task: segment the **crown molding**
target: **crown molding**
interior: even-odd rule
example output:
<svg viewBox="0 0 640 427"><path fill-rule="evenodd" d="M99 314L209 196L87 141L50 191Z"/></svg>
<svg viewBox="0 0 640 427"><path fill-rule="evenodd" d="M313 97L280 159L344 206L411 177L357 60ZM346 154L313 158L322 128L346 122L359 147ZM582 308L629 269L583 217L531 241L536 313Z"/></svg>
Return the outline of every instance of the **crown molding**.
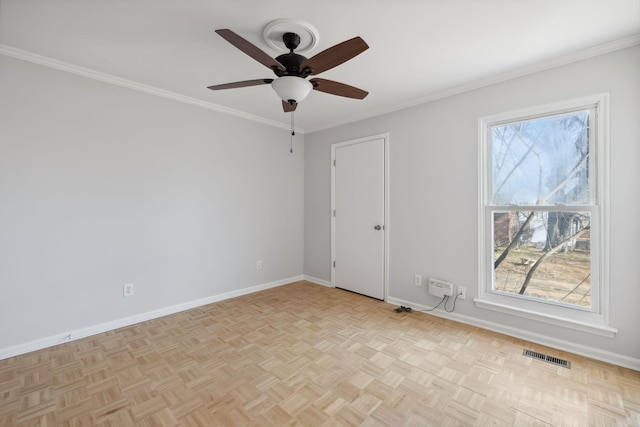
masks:
<svg viewBox="0 0 640 427"><path fill-rule="evenodd" d="M271 120L265 118L197 99L130 80L118 77L112 75L33 53L6 45L0 43L0 54L44 66L50 68L70 73L102 82L126 88L198 107L225 114L234 116L270 126L288 130L291 128L286 124ZM304 129L300 129L296 128L296 132L304 133Z"/></svg>
<svg viewBox="0 0 640 427"><path fill-rule="evenodd" d="M398 104L366 114L348 116L342 120L324 124L319 127L312 127L305 129L296 128L296 132L303 134L332 128L394 112L485 87L510 80L594 57L634 46L640 44L640 33L631 36L587 48L516 69L430 93L424 96L402 104ZM288 125L261 117L182 95L158 88L75 65L2 44L0 44L0 54L33 63L115 85L218 112L238 117L278 128L290 130Z"/></svg>
<svg viewBox="0 0 640 427"><path fill-rule="evenodd" d="M405 103L399 104L368 114L353 116L337 122L327 123L320 127L311 127L306 129L307 133L315 132L332 128L398 111L449 97L532 74L555 68L638 45L640 44L640 33L631 36L587 48L508 71L433 92Z"/></svg>

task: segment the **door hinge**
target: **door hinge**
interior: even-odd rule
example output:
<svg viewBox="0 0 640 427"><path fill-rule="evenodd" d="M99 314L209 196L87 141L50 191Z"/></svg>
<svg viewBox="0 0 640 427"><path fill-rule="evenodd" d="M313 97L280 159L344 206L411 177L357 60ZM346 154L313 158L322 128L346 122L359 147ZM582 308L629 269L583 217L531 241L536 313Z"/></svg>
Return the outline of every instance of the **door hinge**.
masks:
<svg viewBox="0 0 640 427"><path fill-rule="evenodd" d="M336 161L334 158L333 163L334 168L336 165Z"/></svg>
<svg viewBox="0 0 640 427"><path fill-rule="evenodd" d="M336 211L334 208L333 212L333 216L336 217Z"/></svg>
<svg viewBox="0 0 640 427"><path fill-rule="evenodd" d="M335 260L334 262L333 260L333 268L335 268L336 264Z"/></svg>

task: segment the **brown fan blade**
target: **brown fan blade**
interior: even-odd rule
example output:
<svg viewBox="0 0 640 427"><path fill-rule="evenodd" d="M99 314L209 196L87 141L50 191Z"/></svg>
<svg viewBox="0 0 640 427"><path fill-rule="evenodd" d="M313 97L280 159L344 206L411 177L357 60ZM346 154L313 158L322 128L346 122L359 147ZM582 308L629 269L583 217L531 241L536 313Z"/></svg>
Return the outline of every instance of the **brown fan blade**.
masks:
<svg viewBox="0 0 640 427"><path fill-rule="evenodd" d="M218 34L234 46L249 56L267 67L272 69L276 68L282 71L286 71L286 68L279 62L257 47L253 44L232 31L228 29L220 29L215 31Z"/></svg>
<svg viewBox="0 0 640 427"><path fill-rule="evenodd" d="M309 81L313 84L313 89L330 94L345 97L357 99L364 99L368 94L368 92L358 88L342 83L330 80L318 78L314 78Z"/></svg>
<svg viewBox="0 0 640 427"><path fill-rule="evenodd" d="M208 89L215 90L227 89L244 87L260 85L265 84L270 84L274 79L256 79L254 80L242 81L224 84L209 86Z"/></svg>
<svg viewBox="0 0 640 427"><path fill-rule="evenodd" d="M301 68L308 67L312 69L311 75L315 75L321 73L337 66L353 58L369 48L369 47L363 39L359 37L354 38L346 41L329 48L317 54L306 61L302 64Z"/></svg>
<svg viewBox="0 0 640 427"><path fill-rule="evenodd" d="M297 104L298 103L294 103L292 106L289 102L283 100L282 103L283 109L285 113L288 112L292 112L296 110Z"/></svg>

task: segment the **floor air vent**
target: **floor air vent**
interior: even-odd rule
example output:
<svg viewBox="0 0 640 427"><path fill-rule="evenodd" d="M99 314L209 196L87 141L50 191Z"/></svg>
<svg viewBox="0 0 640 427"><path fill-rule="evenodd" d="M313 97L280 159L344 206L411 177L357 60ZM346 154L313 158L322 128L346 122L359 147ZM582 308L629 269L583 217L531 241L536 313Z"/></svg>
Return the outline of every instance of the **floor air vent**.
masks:
<svg viewBox="0 0 640 427"><path fill-rule="evenodd" d="M540 353L530 350L525 349L523 352L524 356L530 357L556 365L569 369L571 368L571 364L569 361Z"/></svg>

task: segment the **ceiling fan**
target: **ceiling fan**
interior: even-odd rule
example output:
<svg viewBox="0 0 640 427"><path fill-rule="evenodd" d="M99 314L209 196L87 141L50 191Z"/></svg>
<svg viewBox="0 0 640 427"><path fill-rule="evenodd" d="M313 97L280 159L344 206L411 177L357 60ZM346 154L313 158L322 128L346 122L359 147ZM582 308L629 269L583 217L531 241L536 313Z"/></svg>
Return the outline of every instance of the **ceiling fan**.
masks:
<svg viewBox="0 0 640 427"><path fill-rule="evenodd" d="M338 44L323 51L310 58L305 57L293 51L300 45L300 36L292 32L285 32L282 38L285 45L289 52L273 58L250 42L228 29L220 29L215 32L240 50L249 56L273 71L277 78L273 79L269 78L251 80L208 86L212 90L218 90L270 84L282 100L283 110L288 113L295 110L297 106L313 89L333 95L357 99L363 99L368 95L367 91L339 82L315 77L307 80L308 76L314 76L337 66L353 58L369 48L366 42L359 36Z"/></svg>

